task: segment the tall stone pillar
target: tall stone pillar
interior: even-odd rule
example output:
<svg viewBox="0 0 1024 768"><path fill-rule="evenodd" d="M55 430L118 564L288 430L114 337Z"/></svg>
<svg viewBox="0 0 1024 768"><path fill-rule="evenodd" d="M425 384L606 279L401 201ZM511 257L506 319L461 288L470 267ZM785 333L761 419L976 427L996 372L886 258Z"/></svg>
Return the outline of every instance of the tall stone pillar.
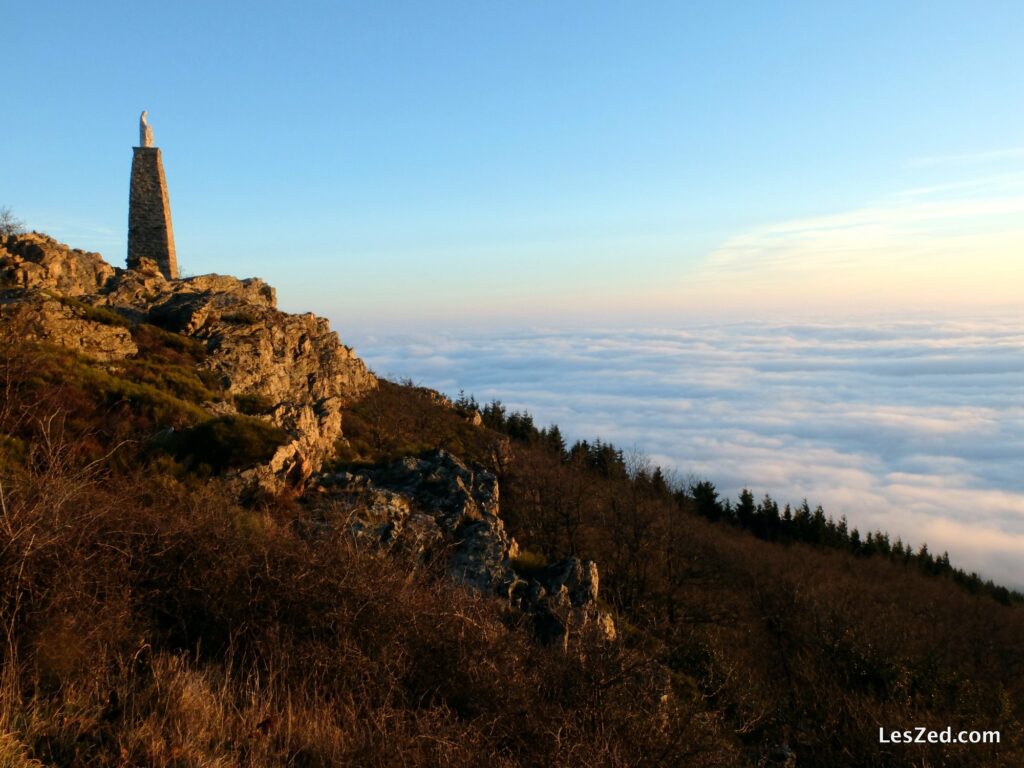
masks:
<svg viewBox="0 0 1024 768"><path fill-rule="evenodd" d="M169 279L177 278L178 274L169 200L160 148L152 146L152 132L144 113L140 121L140 139L143 146L134 147L130 191L127 266L131 270L139 267L141 258L148 258L156 262L162 274Z"/></svg>

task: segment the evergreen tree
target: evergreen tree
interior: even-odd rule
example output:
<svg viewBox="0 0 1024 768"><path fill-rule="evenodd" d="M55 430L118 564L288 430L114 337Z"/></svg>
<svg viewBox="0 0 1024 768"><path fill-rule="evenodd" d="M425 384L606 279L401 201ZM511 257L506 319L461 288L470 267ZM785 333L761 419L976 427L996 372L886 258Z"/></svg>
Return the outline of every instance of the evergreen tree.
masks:
<svg viewBox="0 0 1024 768"><path fill-rule="evenodd" d="M852 553L856 554L860 554L862 545L859 529L855 528L850 532L849 541L849 548Z"/></svg>
<svg viewBox="0 0 1024 768"><path fill-rule="evenodd" d="M735 510L736 521L743 527L748 529L752 529L756 513L756 509L753 495L748 489L744 488L741 492Z"/></svg>
<svg viewBox="0 0 1024 768"><path fill-rule="evenodd" d="M794 515L793 520L794 539L801 541L811 541L812 517L811 512L806 497Z"/></svg>
<svg viewBox="0 0 1024 768"><path fill-rule="evenodd" d="M482 410L482 419L485 426L499 432L505 432L506 424L506 410L500 400L494 400Z"/></svg>
<svg viewBox="0 0 1024 768"><path fill-rule="evenodd" d="M758 506L755 524L755 534L762 538L773 539L777 537L781 524L778 505L769 494L765 494L762 501Z"/></svg>
<svg viewBox="0 0 1024 768"><path fill-rule="evenodd" d="M713 483L704 479L691 486L690 491L698 514L712 521L718 521L723 515L723 509L718 497L718 493Z"/></svg>
<svg viewBox="0 0 1024 768"><path fill-rule="evenodd" d="M543 434L544 443L551 452L558 456L560 462L566 460L566 444L558 426L553 424Z"/></svg>
<svg viewBox="0 0 1024 768"><path fill-rule="evenodd" d="M820 544L825 542L828 524L822 505L818 505L815 509L811 522L811 528L810 539L813 543Z"/></svg>
<svg viewBox="0 0 1024 768"><path fill-rule="evenodd" d="M843 514L835 527L835 534L836 538L835 545L840 548L848 548L850 535L849 533L847 517Z"/></svg>
<svg viewBox="0 0 1024 768"><path fill-rule="evenodd" d="M660 466L656 466L651 476L650 483L651 488L654 493L659 496L666 496L670 494L670 489Z"/></svg>

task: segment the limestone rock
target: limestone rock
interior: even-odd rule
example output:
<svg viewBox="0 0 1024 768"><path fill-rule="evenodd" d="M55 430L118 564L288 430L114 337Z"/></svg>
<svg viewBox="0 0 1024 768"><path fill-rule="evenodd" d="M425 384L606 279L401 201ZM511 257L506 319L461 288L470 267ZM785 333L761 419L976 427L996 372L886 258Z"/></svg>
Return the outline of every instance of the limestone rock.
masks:
<svg viewBox="0 0 1024 768"><path fill-rule="evenodd" d="M471 468L446 451L438 450L420 458L405 457L382 469L338 474L323 478L329 492L336 497L347 497L355 510L345 524L354 537L387 551L399 547L425 558L443 557L448 574L456 581L480 592L497 595L533 616L538 634L544 641L567 643L571 634L591 630L606 640L615 640L616 632L613 617L598 604L599 575L596 563L572 558L551 565L528 582L517 575L512 561L518 554L518 545L507 532L499 513L499 488L496 476L484 470Z"/></svg>
<svg viewBox="0 0 1024 768"><path fill-rule="evenodd" d="M21 295L16 301L0 300L0 317L5 322L13 322L16 315L23 333L29 338L59 345L101 361L119 360L137 353L138 349L128 329L123 326L89 319L84 308L68 305L40 291L34 291Z"/></svg>
<svg viewBox="0 0 1024 768"><path fill-rule="evenodd" d="M250 470L245 477L252 484L272 493L283 483L299 486L328 458L342 432L341 408L376 387L376 380L350 348L342 345L326 320L310 314L292 315L277 310L274 289L261 280L212 275L169 281L153 274L146 276L130 275L116 284L106 299L116 307L127 299L135 310L144 309L146 320L205 342L209 354L204 364L219 377L226 391L236 395L258 395L273 405L269 418L295 438L279 450L268 465Z"/></svg>
<svg viewBox="0 0 1024 768"><path fill-rule="evenodd" d="M571 557L547 567L537 578L539 582L547 588L549 592L559 591L564 587L572 605L577 607L596 602L598 594L599 578L597 566L591 561L583 561L575 557Z"/></svg>
<svg viewBox="0 0 1024 768"><path fill-rule="evenodd" d="M597 563L571 557L547 567L536 576L529 593L537 619L538 633L549 642L566 642L572 631L593 631L606 640L614 640L617 634L614 622L610 614L601 608L598 599L599 577Z"/></svg>
<svg viewBox="0 0 1024 768"><path fill-rule="evenodd" d="M28 289L48 289L64 296L75 297L96 293L102 290L115 274L116 270L104 261L99 254L73 249L43 234L34 232L25 234L13 235L0 240L0 283Z"/></svg>
<svg viewBox="0 0 1024 768"><path fill-rule="evenodd" d="M0 276L6 284L23 289L21 294L7 303L31 304L37 336L107 361L137 353L128 329L95 321L58 301L28 300L28 296L49 290L58 298L74 297L79 304L111 310L132 321L152 323L203 342L208 353L205 363L230 394L258 396L273 406L266 418L285 429L292 438L265 464L246 471L240 477L249 488L275 493L288 486L301 486L331 453L342 432L342 407L376 387L378 382L352 350L342 344L325 319L310 314L292 315L277 310L275 290L262 280L211 275L169 280L155 261L141 257L130 271L114 269L97 254L72 250L49 237L35 234L10 236L0 244Z"/></svg>
<svg viewBox="0 0 1024 768"><path fill-rule="evenodd" d="M408 497L390 490L373 488L364 477L362 487L358 490L360 503L355 506L352 514L346 522L352 535L386 551L398 549L409 552L421 560L426 560L436 550L443 546L444 538L443 532L433 517L416 509ZM350 476L350 488L359 488L358 479Z"/></svg>
<svg viewBox="0 0 1024 768"><path fill-rule="evenodd" d="M389 508L387 523L376 525L376 539L379 544L390 547L401 534L406 519L418 510L429 518L449 549L448 570L453 578L481 591L501 593L507 597L519 581L509 560L517 550L514 540L509 537L498 514L498 481L490 472L471 469L446 451L439 450L423 458L407 457L382 470L338 477L336 481L341 488L369 495L369 510ZM431 534L427 539L437 539Z"/></svg>

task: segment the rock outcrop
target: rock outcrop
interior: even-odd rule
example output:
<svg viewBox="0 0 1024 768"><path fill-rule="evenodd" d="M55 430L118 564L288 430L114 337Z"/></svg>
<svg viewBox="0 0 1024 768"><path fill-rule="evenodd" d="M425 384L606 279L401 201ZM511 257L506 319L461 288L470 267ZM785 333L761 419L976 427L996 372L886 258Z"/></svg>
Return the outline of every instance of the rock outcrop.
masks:
<svg viewBox="0 0 1024 768"><path fill-rule="evenodd" d="M594 631L609 641L616 636L614 621L598 602L599 578L597 564L572 557L525 576L518 573L514 565L520 551L516 542L506 531L499 513L499 488L496 476L484 470L471 468L446 451L439 450L420 458L406 457L382 469L330 474L321 478L323 494L348 502L349 516L341 523L355 538L385 550L400 549L424 561L441 559L451 578L479 592L498 595L533 616L536 633L546 642L566 642L572 632Z"/></svg>
<svg viewBox="0 0 1024 768"><path fill-rule="evenodd" d="M130 271L113 268L97 254L71 249L47 236L33 233L0 239L0 314L18 316L26 335L71 349L101 362L116 362L139 353L131 331L133 324L150 323L201 342L207 353L201 363L227 394L261 403L261 417L284 429L290 438L267 462L246 469L237 476L243 491L303 489L332 453L342 433L342 409L378 385L375 378L351 349L342 344L325 319L310 314L292 315L277 310L275 290L261 280L212 275L169 280L155 262L141 257ZM421 457L405 457L382 469L320 475L318 489L350 512L344 520L324 523L335 534L340 530L382 551L403 550L419 561L440 564L454 580L482 593L496 595L532 617L537 635L546 642L567 642L572 634L591 631L610 641L617 634L611 616L598 603L599 572L595 563L572 558L539 569L517 568L518 547L499 515L499 482L492 473L468 466L444 450ZM212 416L237 413L231 398L206 405ZM496 448L496 462L507 461L507 442ZM455 409L450 400L434 392L439 404ZM479 426L479 412L466 416Z"/></svg>
<svg viewBox="0 0 1024 768"><path fill-rule="evenodd" d="M15 301L5 295L0 298L0 318L7 322L13 321L15 313L23 334L41 339L104 362L119 360L137 353L138 349L128 328L116 322L116 316L108 318L97 315L90 316L89 306L40 291L19 295Z"/></svg>
<svg viewBox="0 0 1024 768"><path fill-rule="evenodd" d="M286 430L293 440L280 447L269 463L247 470L242 479L248 487L276 493L286 485L299 486L328 458L342 432L342 408L378 385L375 378L351 349L342 344L325 319L310 314L292 315L277 310L275 290L261 280L212 275L171 280L164 277L155 263L143 258L134 270L112 268L97 254L71 249L42 234L14 235L0 243L0 281L20 291L3 299L5 312L21 306L32 335L108 362L136 354L127 322L149 322L204 342L208 355L203 365L217 375L228 394L254 396L269 405L264 417Z"/></svg>
<svg viewBox="0 0 1024 768"><path fill-rule="evenodd" d="M98 293L115 277L117 270L105 262L99 254L73 249L45 235L34 233L11 235L6 240L0 239L0 283L27 289L49 290L62 296L75 297Z"/></svg>
<svg viewBox="0 0 1024 768"><path fill-rule="evenodd" d="M145 320L204 342L209 353L204 365L219 377L224 389L233 395L258 396L270 404L268 418L295 437L291 443L281 447L268 464L251 470L246 479L265 490L273 491L283 477L293 485L303 483L329 456L342 433L341 412L346 403L358 398L376 386L376 379L350 348L343 345L327 321L312 314L292 315L277 310L275 290L261 280L209 275L167 281L154 266L132 271L117 279L101 299L107 305L127 313L140 313Z"/></svg>

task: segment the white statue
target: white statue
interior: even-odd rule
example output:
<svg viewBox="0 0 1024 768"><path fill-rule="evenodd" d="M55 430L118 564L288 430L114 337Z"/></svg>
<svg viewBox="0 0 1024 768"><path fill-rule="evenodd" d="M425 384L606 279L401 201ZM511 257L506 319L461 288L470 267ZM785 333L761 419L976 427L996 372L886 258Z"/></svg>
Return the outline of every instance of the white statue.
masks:
<svg viewBox="0 0 1024 768"><path fill-rule="evenodd" d="M140 146L145 147L153 147L153 130L147 121L147 112L145 109L140 116Z"/></svg>

